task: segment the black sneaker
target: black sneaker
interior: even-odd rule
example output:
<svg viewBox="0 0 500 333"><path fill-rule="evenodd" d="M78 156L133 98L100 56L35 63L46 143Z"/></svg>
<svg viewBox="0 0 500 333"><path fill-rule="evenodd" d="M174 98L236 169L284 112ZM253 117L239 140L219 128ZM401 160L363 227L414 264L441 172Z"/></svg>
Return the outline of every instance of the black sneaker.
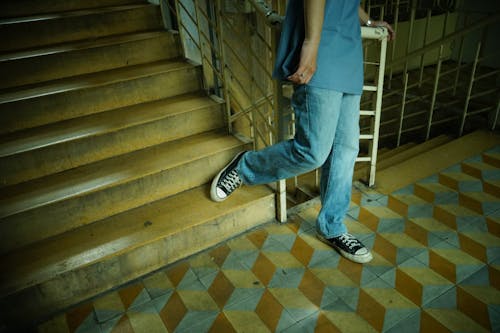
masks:
<svg viewBox="0 0 500 333"><path fill-rule="evenodd" d="M236 189L242 185L242 181L237 172L236 167L239 161L245 152L240 152L235 156L231 162L222 169L212 181L211 190L210 194L213 201L220 202L225 200Z"/></svg>
<svg viewBox="0 0 500 333"><path fill-rule="evenodd" d="M328 239L319 234L316 235L320 240L336 249L341 255L350 260L357 263L366 263L372 260L372 255L370 251L356 238L352 235L348 233L345 233L340 236Z"/></svg>

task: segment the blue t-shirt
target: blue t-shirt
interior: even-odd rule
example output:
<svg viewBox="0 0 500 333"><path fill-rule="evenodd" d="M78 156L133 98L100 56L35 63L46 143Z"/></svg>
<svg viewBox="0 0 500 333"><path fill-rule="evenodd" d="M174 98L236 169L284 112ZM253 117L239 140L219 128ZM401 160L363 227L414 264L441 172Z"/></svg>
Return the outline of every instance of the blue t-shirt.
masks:
<svg viewBox="0 0 500 333"><path fill-rule="evenodd" d="M309 83L310 86L330 89L353 94L361 94L363 86L363 56L358 9L360 0L326 0L324 21L317 59L317 69ZM277 79L284 80L296 71L299 61L301 46L304 39L304 0L289 0L279 45L273 75Z"/></svg>

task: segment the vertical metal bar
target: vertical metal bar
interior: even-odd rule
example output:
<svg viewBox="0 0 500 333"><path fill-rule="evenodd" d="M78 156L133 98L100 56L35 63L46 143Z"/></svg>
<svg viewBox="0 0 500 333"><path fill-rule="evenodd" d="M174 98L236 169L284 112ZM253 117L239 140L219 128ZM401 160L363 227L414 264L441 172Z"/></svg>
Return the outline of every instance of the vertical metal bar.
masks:
<svg viewBox="0 0 500 333"><path fill-rule="evenodd" d="M394 28L396 32L398 29L399 14L400 0L397 0L396 5L396 7L394 19ZM392 41L391 52L391 61L394 60L396 45L398 39L397 38ZM391 66L390 69L388 81L388 88L391 89L392 83L393 74L393 70L394 66Z"/></svg>
<svg viewBox="0 0 500 333"><path fill-rule="evenodd" d="M217 31L217 38L219 50L220 59L219 60L220 65L220 69L223 79L222 86L223 84L223 98L225 102L226 117L228 129L229 134L233 132L232 124L230 120L231 118L230 94L229 87L229 75L227 71L225 61L226 57L224 47L223 23L222 18L221 12L222 8L221 0L217 0L215 3L215 16L216 20L215 24Z"/></svg>
<svg viewBox="0 0 500 333"><path fill-rule="evenodd" d="M496 125L498 121L500 110L500 98L497 103L497 105L493 121L492 128L491 126L492 131L495 130L496 126Z"/></svg>
<svg viewBox="0 0 500 333"><path fill-rule="evenodd" d="M206 72L206 68L210 66L204 66L204 62L209 60L205 59L209 59L205 54L205 43L203 40L201 31L202 27L199 16L199 1L193 1L195 9L195 14L196 24L198 31L198 44L200 48L200 53L202 65L203 79L203 86L208 96L210 93L209 79L207 76ZM216 64L212 65L216 66Z"/></svg>
<svg viewBox="0 0 500 333"><path fill-rule="evenodd" d="M375 177L377 157L379 136L379 132L381 113L382 102L383 92L383 85L385 70L385 66L387 47L387 34L381 41L380 52L379 69L377 81L376 102L375 114L374 127L374 131L372 143L371 165L370 170L369 182L369 186L373 186L375 183Z"/></svg>
<svg viewBox="0 0 500 333"><path fill-rule="evenodd" d="M274 102L273 109L274 107L275 125L276 133L278 133L278 141L286 140L288 132L286 131L288 119L285 119L284 115L286 102L283 93L282 83L277 80L273 80L274 96ZM282 223L287 221L287 203L286 180L279 180L276 185L276 219ZM273 64L276 57L276 49L279 38L279 34L276 29L271 32L271 44L273 47L271 50L272 53L271 60Z"/></svg>
<svg viewBox="0 0 500 333"><path fill-rule="evenodd" d="M427 127L426 136L426 141L429 140L433 117L436 99L439 84L440 74L443 56L443 53L444 45L441 45L440 48L439 52L439 56L437 65L435 78L434 83L433 92L430 109Z"/></svg>
<svg viewBox="0 0 500 333"><path fill-rule="evenodd" d="M399 147L401 143L401 138L403 126L406 102L406 97L408 82L408 73L405 73L404 86L403 90L402 103L400 115L398 132L397 141L397 147Z"/></svg>
<svg viewBox="0 0 500 333"><path fill-rule="evenodd" d="M481 42L479 42L478 45L476 52L475 58L472 69L467 92L464 108L462 115L460 127L459 132L459 136L462 136L464 128L468 110L469 105L472 91L474 83L474 79L477 66L481 49Z"/></svg>
<svg viewBox="0 0 500 333"><path fill-rule="evenodd" d="M428 33L430 22L431 17L432 13L432 8L427 11L426 21L424 30L424 34L423 47L425 47L427 43ZM419 82L418 86L421 87L423 78L424 70L424 62L425 54L424 52L421 56L420 61L420 67Z"/></svg>
<svg viewBox="0 0 500 333"><path fill-rule="evenodd" d="M455 96L457 92L457 88L459 80L463 55L464 51L464 44L465 36L462 36L460 40L459 52L458 56L457 63L455 78L454 82L453 95ZM467 16L465 16L464 19L464 26L466 26L467 22Z"/></svg>
<svg viewBox="0 0 500 333"><path fill-rule="evenodd" d="M410 52L411 48L411 44L415 19L416 9L416 4L417 4L416 0L413 0L412 3L409 32L408 35L406 52L405 56L406 56L403 73L407 73L408 71L408 57L407 57Z"/></svg>

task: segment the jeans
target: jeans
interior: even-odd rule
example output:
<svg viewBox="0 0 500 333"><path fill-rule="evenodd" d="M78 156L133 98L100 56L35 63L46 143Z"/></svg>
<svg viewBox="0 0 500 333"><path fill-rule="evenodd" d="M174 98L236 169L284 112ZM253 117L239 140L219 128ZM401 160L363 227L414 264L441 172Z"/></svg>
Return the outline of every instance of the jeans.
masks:
<svg viewBox="0 0 500 333"><path fill-rule="evenodd" d="M292 104L296 117L296 130L295 137L291 140L283 141L259 151L251 151L244 154L237 167L238 174L245 184L252 185L269 183L301 174L321 167L320 196L322 206L316 222L317 231L326 238L332 238L348 232L343 221L350 204L352 181L354 164L359 150L359 117L360 95L347 94L332 90L319 88L306 85L296 86L292 99Z"/></svg>

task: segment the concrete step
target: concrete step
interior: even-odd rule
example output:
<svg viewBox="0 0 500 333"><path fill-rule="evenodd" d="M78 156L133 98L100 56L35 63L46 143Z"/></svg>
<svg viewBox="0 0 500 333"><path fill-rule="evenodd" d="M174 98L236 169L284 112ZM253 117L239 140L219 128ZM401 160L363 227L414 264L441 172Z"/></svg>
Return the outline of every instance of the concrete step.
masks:
<svg viewBox="0 0 500 333"><path fill-rule="evenodd" d="M57 44L71 41L93 39L101 37L135 32L159 30L163 27L159 6L146 3L135 4L87 9L55 13L40 14L31 16L0 19L0 35L2 39L0 46L0 52L5 52Z"/></svg>
<svg viewBox="0 0 500 333"><path fill-rule="evenodd" d="M1 317L15 323L30 321L52 314L68 306L82 301L202 250L265 222L273 221L275 212L273 191L264 186L245 187L235 192L231 199L221 203L210 202L208 186L202 186L173 196L74 230L3 256L0 277ZM20 306L24 311L17 311Z"/></svg>
<svg viewBox="0 0 500 333"><path fill-rule="evenodd" d="M65 120L84 116L136 104L160 99L200 90L199 68L181 60L167 60L157 62L132 66L46 82L14 89L5 89L0 91L0 112L3 118L3 125L0 130L0 134L4 134Z"/></svg>
<svg viewBox="0 0 500 333"><path fill-rule="evenodd" d="M0 83L0 89L36 83L123 67L153 62L165 59L171 59L180 56L179 38L178 34L168 33L164 31L155 31L105 37L89 40L72 42L22 51L0 54L0 75L3 79Z"/></svg>
<svg viewBox="0 0 500 333"><path fill-rule="evenodd" d="M236 153L244 149L245 145L236 138L215 132L207 132L101 161L24 183L4 188L0 196L0 234L4 235L5 240L0 245L0 253L4 253L12 250L74 229L93 222L201 185L210 181L217 171L223 167Z"/></svg>
<svg viewBox="0 0 500 333"><path fill-rule="evenodd" d="M220 103L197 93L193 93L126 107L115 110L55 123L6 135L1 138L0 149L0 174L2 186L8 186L60 172L108 158L203 132L223 127L223 116Z"/></svg>
<svg viewBox="0 0 500 333"><path fill-rule="evenodd" d="M33 15L37 14L61 12L102 7L123 5L144 3L144 0L3 0L0 4L0 18L8 18Z"/></svg>
<svg viewBox="0 0 500 333"><path fill-rule="evenodd" d="M389 194L397 190L414 183L424 178L429 177L441 171L481 152L500 144L500 136L488 131L477 131L427 151L394 165L384 169L377 173L376 182L377 190L385 194Z"/></svg>
<svg viewBox="0 0 500 333"><path fill-rule="evenodd" d="M407 160L413 157L440 146L452 140L449 136L441 135L421 144L409 143L393 149L391 153L386 153L377 160L377 173L375 178L377 179L379 173L383 170ZM366 183L370 166L369 164L361 164L362 167L356 169L354 175L355 179L363 179ZM376 181L377 185L378 186L377 180Z"/></svg>

